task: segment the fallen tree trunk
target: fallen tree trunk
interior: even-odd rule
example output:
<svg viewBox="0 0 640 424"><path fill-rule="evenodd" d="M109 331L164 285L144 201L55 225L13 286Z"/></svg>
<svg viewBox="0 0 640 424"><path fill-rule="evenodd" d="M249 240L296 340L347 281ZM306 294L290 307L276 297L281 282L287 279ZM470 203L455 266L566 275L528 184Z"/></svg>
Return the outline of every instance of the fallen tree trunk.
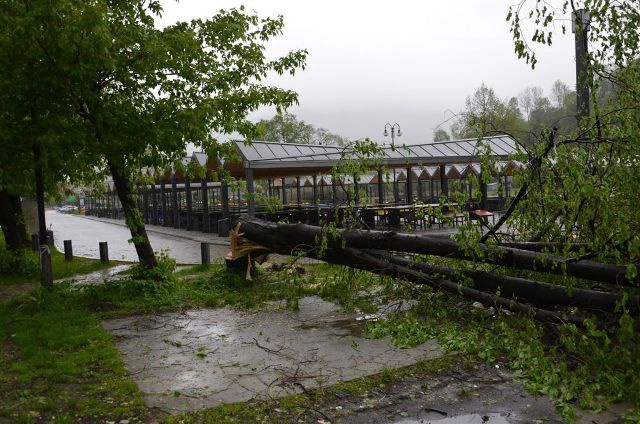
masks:
<svg viewBox="0 0 640 424"><path fill-rule="evenodd" d="M399 265L393 264L383 259L376 257L357 249L351 248L340 249L338 256L334 252L328 256L330 262L342 263L352 267L407 280L417 284L426 284L434 288L441 289L452 293L459 294L482 303L495 305L512 311L529 315L540 321L563 323L568 322L578 325L583 325L584 318L571 315L566 315L528 305L514 300L461 285L445 279L424 274L420 271L415 270Z"/></svg>
<svg viewBox="0 0 640 424"><path fill-rule="evenodd" d="M345 247L384 250L431 255L460 259L473 259L473 254L466 251L453 240L441 238L391 232L371 231L356 231L338 230L335 237L331 234L323 234L323 228L304 224L278 224L247 216L244 216L235 221L241 223L241 229L246 238L266 247L276 247L275 250L291 252L298 250L313 251L324 237L328 248L340 248ZM477 253L481 261L509 267L552 273L561 275L565 274L580 278L607 283L638 286L640 279L639 276L630 281L626 278L626 266L607 264L585 260L579 261L569 258L524 250L498 246L490 247L479 243Z"/></svg>
<svg viewBox="0 0 640 424"><path fill-rule="evenodd" d="M394 255L381 251L364 250L364 252L381 258L393 264L421 271L431 275L441 275L453 281L461 283L464 275L473 281L473 288L483 291L498 293L502 297L510 299L514 298L540 305L547 305L551 304L567 306L574 306L582 308L609 312L613 312L622 300L622 295L601 291L578 288L571 288L561 285L555 285L527 279L496 274L483 271L469 269L457 271L450 268L412 261L406 258ZM628 311L635 314L640 310L640 297L633 295L629 295L626 305Z"/></svg>
<svg viewBox="0 0 640 424"><path fill-rule="evenodd" d="M566 249L570 252L577 252L583 249L585 250L590 247L585 243L576 243L567 245L563 243L549 242L526 242L501 242L500 246L524 250L540 252L544 251L553 252L561 251Z"/></svg>
<svg viewBox="0 0 640 424"><path fill-rule="evenodd" d="M426 275L419 271L391 263L383 259L374 256L357 249L349 248L342 248L328 251L321 259L329 262L406 280L421 285L428 285L436 289L440 289L478 301L484 304L495 305L511 311L528 315L539 321L561 323L569 322L578 325L583 325L584 318L571 315L566 316L559 313L531 306L514 300L460 285L454 282L437 277ZM271 247L274 253L289 254L290 250L282 245L275 245ZM314 250L309 251L311 257L317 257ZM250 236L245 233L245 238L253 241Z"/></svg>

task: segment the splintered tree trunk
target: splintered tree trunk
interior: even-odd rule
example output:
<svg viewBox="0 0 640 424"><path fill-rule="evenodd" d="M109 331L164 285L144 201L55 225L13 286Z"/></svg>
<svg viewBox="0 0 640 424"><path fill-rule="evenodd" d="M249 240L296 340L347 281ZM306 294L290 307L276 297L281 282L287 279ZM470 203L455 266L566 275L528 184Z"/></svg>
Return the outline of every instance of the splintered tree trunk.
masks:
<svg viewBox="0 0 640 424"><path fill-rule="evenodd" d="M135 247L140 263L152 268L157 266L157 261L146 231L143 219L141 214L132 195L131 183L122 169L109 160L109 165L119 199L122 205L125 218L128 227L131 233L133 243Z"/></svg>
<svg viewBox="0 0 640 424"><path fill-rule="evenodd" d="M7 248L12 251L17 251L28 248L30 246L23 218L21 201L19 196L9 194L6 190L0 190L0 224L2 227Z"/></svg>

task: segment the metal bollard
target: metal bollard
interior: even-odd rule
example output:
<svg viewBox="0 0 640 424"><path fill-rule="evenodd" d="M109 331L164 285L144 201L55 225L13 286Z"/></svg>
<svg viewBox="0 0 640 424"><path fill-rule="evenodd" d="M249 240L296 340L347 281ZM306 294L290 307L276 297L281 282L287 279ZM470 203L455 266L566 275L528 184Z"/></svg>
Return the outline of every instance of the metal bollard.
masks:
<svg viewBox="0 0 640 424"><path fill-rule="evenodd" d="M210 244L202 241L201 246L201 260L203 265L207 265L211 263L210 256Z"/></svg>
<svg viewBox="0 0 640 424"><path fill-rule="evenodd" d="M34 252L39 252L39 239L38 234L32 234L31 237L31 247Z"/></svg>
<svg viewBox="0 0 640 424"><path fill-rule="evenodd" d="M100 261L103 263L109 263L108 246L107 242L99 242Z"/></svg>
<svg viewBox="0 0 640 424"><path fill-rule="evenodd" d="M54 245L54 235L52 230L48 230L46 231L47 237L47 243L50 248L52 248Z"/></svg>
<svg viewBox="0 0 640 424"><path fill-rule="evenodd" d="M73 256L72 241L70 240L65 240L63 241L64 245L64 250L65 260L67 261L71 261L73 260Z"/></svg>

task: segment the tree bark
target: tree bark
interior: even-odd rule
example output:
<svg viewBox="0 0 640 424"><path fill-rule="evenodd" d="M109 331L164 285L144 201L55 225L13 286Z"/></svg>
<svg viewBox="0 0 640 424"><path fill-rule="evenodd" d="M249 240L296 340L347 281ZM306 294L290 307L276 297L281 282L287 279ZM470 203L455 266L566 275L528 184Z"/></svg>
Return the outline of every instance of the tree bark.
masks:
<svg viewBox="0 0 640 424"><path fill-rule="evenodd" d="M539 305L554 305L573 306L600 311L613 312L622 299L622 295L601 291L579 288L571 288L561 285L555 285L527 279L491 273L483 271L469 269L458 271L445 267L436 266L426 263L417 262L382 251L363 250L365 253L380 257L393 264L421 271L431 275L441 275L455 282L461 283L462 276L470 277L473 282L473 288L498 294L502 297L510 299L524 300ZM640 297L629 294L626 306L629 312L636 313L640 310Z"/></svg>
<svg viewBox="0 0 640 424"><path fill-rule="evenodd" d="M479 261L516 268L552 273L561 275L565 274L584 279L612 284L624 284L637 286L640 281L638 277L629 282L626 277L626 267L589 261L575 261L570 258L511 248L497 246L490 249L486 245L478 244ZM353 231L339 230L336 240L330 235L326 235L329 248L347 247L395 251L439 256L460 259L473 259L472 255L460 246L454 240L441 238L391 232L371 231ZM251 217L243 216L239 220L246 238L269 248L274 246L281 250L313 250L324 235L322 228L303 224L277 224Z"/></svg>
<svg viewBox="0 0 640 424"><path fill-rule="evenodd" d="M38 142L34 140L33 145L34 167L36 191L37 208L39 228L39 255L41 275L41 286L51 289L53 286L53 274L51 258L51 253L48 241L46 224L45 209L44 175L41 160L41 150Z"/></svg>
<svg viewBox="0 0 640 424"><path fill-rule="evenodd" d="M119 199L122 205L126 223L131 233L133 243L135 247L140 263L150 268L157 267L157 261L148 237L144 223L140 212L132 195L131 184L128 177L119 166L109 160L108 163L112 175Z"/></svg>
<svg viewBox="0 0 640 424"><path fill-rule="evenodd" d="M567 245L568 244L557 242L536 242L527 241L523 242L501 242L500 246L532 251L541 252L543 251L552 252L562 251L567 248L569 252L577 252L582 249L586 250L590 247L585 243L575 243Z"/></svg>
<svg viewBox="0 0 640 424"><path fill-rule="evenodd" d="M0 222L4 235L7 249L16 252L22 249L28 249L30 246L23 215L20 197L15 195L10 194L5 190L0 190Z"/></svg>
<svg viewBox="0 0 640 424"><path fill-rule="evenodd" d="M328 255L329 261L344 264L356 268L404 279L417 284L425 284L437 289L444 290L455 294L459 294L482 303L495 305L511 311L528 315L539 321L561 323L568 322L582 326L584 319L578 316L564 316L563 314L535 307L507 298L468 287L442 278L424 274L418 271L398 265L392 264L383 259L377 258L360 250L351 248L343 248L338 255L333 254Z"/></svg>

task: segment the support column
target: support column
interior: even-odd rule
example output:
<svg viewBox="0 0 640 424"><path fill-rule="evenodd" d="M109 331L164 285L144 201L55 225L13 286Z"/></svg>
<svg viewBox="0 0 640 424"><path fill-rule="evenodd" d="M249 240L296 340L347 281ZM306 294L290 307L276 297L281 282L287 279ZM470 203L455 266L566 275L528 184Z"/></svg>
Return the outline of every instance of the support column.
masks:
<svg viewBox="0 0 640 424"><path fill-rule="evenodd" d="M441 192L441 196L444 196L448 201L448 184L446 174L446 170L445 165L440 165L440 172Z"/></svg>
<svg viewBox="0 0 640 424"><path fill-rule="evenodd" d="M149 224L150 222L149 198L149 191L148 186L144 186L142 190L143 212L144 220L145 224Z"/></svg>
<svg viewBox="0 0 640 424"><path fill-rule="evenodd" d="M313 180L313 205L318 204L318 185L317 176L315 175L314 174L312 178Z"/></svg>
<svg viewBox="0 0 640 424"><path fill-rule="evenodd" d="M201 231L207 233L211 232L210 225L209 207L208 196L208 179L206 173L201 180L201 192L202 214L202 226Z"/></svg>
<svg viewBox="0 0 640 424"><path fill-rule="evenodd" d="M430 179L430 203L434 203L435 201L434 184L434 180L432 176Z"/></svg>
<svg viewBox="0 0 640 424"><path fill-rule="evenodd" d="M484 181L482 173L482 171L479 177L480 181L480 189L481 193L480 206L481 209L487 209L487 202L488 198L487 185Z"/></svg>
<svg viewBox="0 0 640 424"><path fill-rule="evenodd" d="M281 178L282 201L283 205L286 205L288 200L287 199L286 182L286 178Z"/></svg>
<svg viewBox="0 0 640 424"><path fill-rule="evenodd" d="M419 174L417 177L417 199L422 202L424 201L423 190L423 183L421 179Z"/></svg>
<svg viewBox="0 0 640 424"><path fill-rule="evenodd" d="M113 218L115 219L119 219L119 204L117 194L114 190L114 192L111 192L113 207Z"/></svg>
<svg viewBox="0 0 640 424"><path fill-rule="evenodd" d="M359 204L360 203L359 184L358 178L355 174L353 177L354 193L354 202L355 204Z"/></svg>
<svg viewBox="0 0 640 424"><path fill-rule="evenodd" d="M171 198L172 220L172 224L174 228L180 228L180 215L178 199L177 184L175 174L171 174Z"/></svg>
<svg viewBox="0 0 640 424"><path fill-rule="evenodd" d="M409 205L413 204L413 192L412 175L412 171L411 167L407 167L409 168L406 168L407 177L406 184L406 200L408 205Z"/></svg>
<svg viewBox="0 0 640 424"><path fill-rule="evenodd" d="M193 230L193 211L192 192L189 177L185 175L185 191L186 213L186 230Z"/></svg>
<svg viewBox="0 0 640 424"><path fill-rule="evenodd" d="M332 189L332 200L334 207L337 203L337 187L336 176L332 174L332 183L331 181Z"/></svg>
<svg viewBox="0 0 640 424"><path fill-rule="evenodd" d="M397 180L396 170L394 167L393 174L394 175L393 182L394 202L397 204L401 203L400 202L399 187L399 183Z"/></svg>
<svg viewBox="0 0 640 424"><path fill-rule="evenodd" d="M383 204L385 199L384 198L384 188L383 173L381 169L380 168L377 172L378 180L378 202L379 204Z"/></svg>
<svg viewBox="0 0 640 424"><path fill-rule="evenodd" d="M268 179L268 196L272 197L273 195L273 179Z"/></svg>
<svg viewBox="0 0 640 424"><path fill-rule="evenodd" d="M165 181L164 177L160 177L160 189L161 203L162 225L164 226L168 226L169 224L169 219L167 219L167 213L166 190Z"/></svg>
<svg viewBox="0 0 640 424"><path fill-rule="evenodd" d="M222 217L224 219L229 219L230 215L229 198L229 190L227 180L223 179L220 187L221 195Z"/></svg>
<svg viewBox="0 0 640 424"><path fill-rule="evenodd" d="M256 207L255 202L255 196L254 177L253 179L254 173L253 169L249 168L245 168L245 176L246 180L247 192L248 200L247 198L248 208L248 214L251 216L255 216L255 211Z"/></svg>
<svg viewBox="0 0 640 424"><path fill-rule="evenodd" d="M301 194L301 191L300 176L296 176L296 191L298 206L300 209L302 200Z"/></svg>
<svg viewBox="0 0 640 424"><path fill-rule="evenodd" d="M151 218L151 224L154 225L158 225L157 194L155 184L155 180L151 186L151 201L152 205Z"/></svg>

